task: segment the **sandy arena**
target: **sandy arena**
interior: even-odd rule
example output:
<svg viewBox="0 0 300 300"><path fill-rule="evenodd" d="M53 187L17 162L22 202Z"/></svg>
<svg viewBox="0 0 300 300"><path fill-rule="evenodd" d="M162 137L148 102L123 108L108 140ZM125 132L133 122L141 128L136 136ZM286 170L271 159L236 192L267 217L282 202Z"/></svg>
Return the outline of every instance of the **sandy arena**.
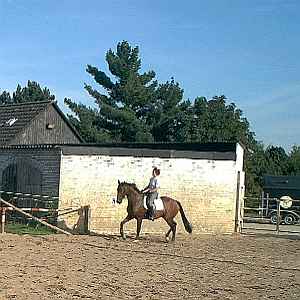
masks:
<svg viewBox="0 0 300 300"><path fill-rule="evenodd" d="M238 235L230 236L215 236L203 235L199 236L179 235L175 244L165 244L161 236L144 236L138 242L131 239L124 241L115 236L66 236L62 235L40 236L22 236L7 234L0 236L0 259L1 263L0 276L0 299L142 299L296 299L300 299L300 240L294 239Z"/></svg>

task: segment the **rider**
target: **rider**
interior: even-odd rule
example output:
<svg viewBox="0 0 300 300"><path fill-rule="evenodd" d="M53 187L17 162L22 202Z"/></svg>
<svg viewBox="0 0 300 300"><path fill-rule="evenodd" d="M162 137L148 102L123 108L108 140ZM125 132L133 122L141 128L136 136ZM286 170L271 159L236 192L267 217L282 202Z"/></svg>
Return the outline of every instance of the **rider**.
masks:
<svg viewBox="0 0 300 300"><path fill-rule="evenodd" d="M160 174L160 169L159 169L156 167L155 166L152 172L152 176L147 187L141 192L145 193L147 195L146 202L148 209L148 218L153 221L154 221L154 208L155 210L154 204L154 200L158 198L158 193L159 185L158 178L157 178Z"/></svg>

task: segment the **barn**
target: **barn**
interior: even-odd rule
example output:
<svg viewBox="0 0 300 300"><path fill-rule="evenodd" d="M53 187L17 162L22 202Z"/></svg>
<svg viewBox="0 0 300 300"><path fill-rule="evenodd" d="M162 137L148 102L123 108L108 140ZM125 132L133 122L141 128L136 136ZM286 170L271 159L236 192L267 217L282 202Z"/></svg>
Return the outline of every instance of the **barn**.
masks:
<svg viewBox="0 0 300 300"><path fill-rule="evenodd" d="M60 109L55 101L46 101L44 102L32 102L13 104L0 106L0 146L11 145L49 144L63 144L70 143L74 144L83 142L82 139L70 123L67 118Z"/></svg>
<svg viewBox="0 0 300 300"><path fill-rule="evenodd" d="M0 160L1 190L8 191L14 191L35 194L58 195L59 185L59 163L60 153L57 151L40 151L41 149L46 150L48 146L35 147L34 144L43 145L58 143L63 144L67 143L78 144L82 142L82 139L55 102L44 101L46 102L32 102L4 105L0 105ZM25 204L30 206L30 203Z"/></svg>
<svg viewBox="0 0 300 300"><path fill-rule="evenodd" d="M120 205L114 204L118 180L136 183L141 190L147 183L153 166L158 166L162 172L160 177L161 187L160 195L167 195L180 201L188 217L193 224L195 233L230 233L239 231L241 223L240 208L242 204L244 189L243 155L245 151L240 143L181 144L85 144L54 101L45 103L23 104L0 107L0 162L1 190L58 196L57 207L62 210L66 208L90 205L91 214L89 227L90 231L101 233L118 233L119 224L126 214L126 200ZM164 221L145 222L142 232L165 232L167 227ZM74 213L59 217L58 224L72 228L78 220L78 214ZM133 220L125 229L134 232L136 224ZM183 232L182 221L178 220L179 232Z"/></svg>

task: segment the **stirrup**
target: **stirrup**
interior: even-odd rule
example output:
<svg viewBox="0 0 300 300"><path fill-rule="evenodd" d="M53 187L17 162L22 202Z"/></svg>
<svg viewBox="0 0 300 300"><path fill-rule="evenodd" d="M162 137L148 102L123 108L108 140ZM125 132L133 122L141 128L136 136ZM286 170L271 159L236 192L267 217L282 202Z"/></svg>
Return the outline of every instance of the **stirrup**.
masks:
<svg viewBox="0 0 300 300"><path fill-rule="evenodd" d="M146 216L147 219L150 220L154 221L154 215L151 215L151 213L147 213Z"/></svg>
<svg viewBox="0 0 300 300"><path fill-rule="evenodd" d="M154 221L154 213L153 213L149 215L148 218L150 220Z"/></svg>

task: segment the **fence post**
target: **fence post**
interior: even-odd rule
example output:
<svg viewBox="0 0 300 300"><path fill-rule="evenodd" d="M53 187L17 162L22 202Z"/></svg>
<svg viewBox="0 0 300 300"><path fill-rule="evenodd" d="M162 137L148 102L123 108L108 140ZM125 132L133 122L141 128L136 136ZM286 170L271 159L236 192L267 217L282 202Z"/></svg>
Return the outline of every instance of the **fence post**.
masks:
<svg viewBox="0 0 300 300"><path fill-rule="evenodd" d="M84 232L85 234L89 234L89 230L90 216L90 207L91 206L87 205L83 207L84 215Z"/></svg>
<svg viewBox="0 0 300 300"><path fill-rule="evenodd" d="M266 218L269 214L269 193L267 193L267 198L266 211L266 216L265 214Z"/></svg>
<svg viewBox="0 0 300 300"><path fill-rule="evenodd" d="M279 234L280 229L279 227L281 219L280 212L280 200L278 199L276 199L277 203L277 215L276 230L277 234Z"/></svg>
<svg viewBox="0 0 300 300"><path fill-rule="evenodd" d="M261 206L262 210L260 211L259 212L259 213L262 219L264 216L264 206L265 208L264 199L264 193L262 190L261 195Z"/></svg>
<svg viewBox="0 0 300 300"><path fill-rule="evenodd" d="M4 234L5 232L5 221L6 213L6 209L5 207L1 207L1 234Z"/></svg>

